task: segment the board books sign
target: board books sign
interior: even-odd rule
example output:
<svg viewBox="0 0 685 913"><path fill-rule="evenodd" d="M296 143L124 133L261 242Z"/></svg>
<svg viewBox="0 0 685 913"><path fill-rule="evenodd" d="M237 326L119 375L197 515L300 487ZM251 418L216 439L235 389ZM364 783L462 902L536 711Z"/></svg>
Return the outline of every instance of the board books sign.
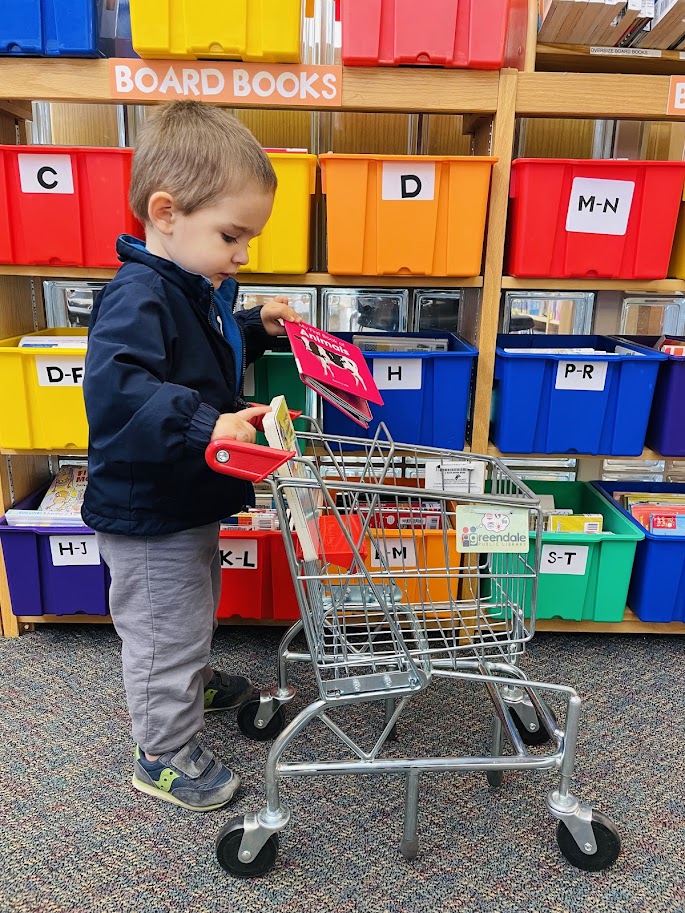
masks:
<svg viewBox="0 0 685 913"><path fill-rule="evenodd" d="M192 99L217 103L256 106L340 107L342 102L342 68L338 66L321 66L292 64L263 64L217 61L195 61L120 59L110 59L110 93L112 98L128 101L172 101L182 99Z"/></svg>

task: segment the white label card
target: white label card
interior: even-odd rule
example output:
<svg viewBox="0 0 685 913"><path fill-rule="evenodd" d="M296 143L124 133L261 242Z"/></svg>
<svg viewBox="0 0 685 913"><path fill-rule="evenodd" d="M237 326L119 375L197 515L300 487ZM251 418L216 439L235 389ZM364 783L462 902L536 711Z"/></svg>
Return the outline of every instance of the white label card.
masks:
<svg viewBox="0 0 685 913"><path fill-rule="evenodd" d="M435 196L435 163L407 162L409 163L390 161L382 164L382 200L404 200L427 201L433 200Z"/></svg>
<svg viewBox="0 0 685 913"><path fill-rule="evenodd" d="M541 574L569 575L582 576L586 573L589 547L585 546L580 546L557 544L559 545L542 545Z"/></svg>
<svg viewBox="0 0 685 913"><path fill-rule="evenodd" d="M243 396L248 397L254 397L256 393L255 377L254 368L254 364L250 364L247 368L244 375Z"/></svg>
<svg viewBox="0 0 685 913"><path fill-rule="evenodd" d="M255 570L258 566L258 543L256 539L230 539L221 539L220 544L221 570L228 570L238 569L243 570Z"/></svg>
<svg viewBox="0 0 685 913"><path fill-rule="evenodd" d="M435 490L453 493L483 493L485 485L485 462L470 460L427 460L426 465L426 488Z"/></svg>
<svg viewBox="0 0 685 913"><path fill-rule="evenodd" d="M74 194L74 189L71 156L67 155L54 155L18 154L18 163L21 189L23 193L62 194Z"/></svg>
<svg viewBox="0 0 685 913"><path fill-rule="evenodd" d="M82 386L84 373L85 363L84 357L64 357L38 356L36 360L36 367L39 386L48 387Z"/></svg>
<svg viewBox="0 0 685 913"><path fill-rule="evenodd" d="M573 182L566 221L566 231L573 233L602 234L622 236L626 234L635 186L634 181L624 181L587 178L575 178Z"/></svg>
<svg viewBox="0 0 685 913"><path fill-rule="evenodd" d="M412 389L421 389L422 383L422 359L418 358L397 359L373 358L373 377L379 390Z"/></svg>
<svg viewBox="0 0 685 913"><path fill-rule="evenodd" d="M390 568L417 568L415 543L412 538L403 539L400 537L375 540L371 541L372 548L371 553L371 568L385 567ZM381 563L381 555L384 555L384 561Z"/></svg>
<svg viewBox="0 0 685 913"><path fill-rule="evenodd" d="M608 362L600 362L576 360L572 361L562 361L558 363L556 376L555 389L564 390L575 390L593 392L604 391L606 381Z"/></svg>
<svg viewBox="0 0 685 913"><path fill-rule="evenodd" d="M87 536L49 536L52 562L53 566L90 565L99 565L101 561L95 535Z"/></svg>

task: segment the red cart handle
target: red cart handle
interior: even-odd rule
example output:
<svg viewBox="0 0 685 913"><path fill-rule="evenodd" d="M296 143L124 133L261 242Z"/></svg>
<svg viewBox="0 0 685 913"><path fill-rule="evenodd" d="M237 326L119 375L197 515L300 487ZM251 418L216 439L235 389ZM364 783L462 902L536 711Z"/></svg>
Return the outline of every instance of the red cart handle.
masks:
<svg viewBox="0 0 685 913"><path fill-rule="evenodd" d="M262 481L291 459L296 456L296 452L274 449L264 446L224 439L219 439L210 443L205 452L205 458L208 465L214 471L255 483Z"/></svg>

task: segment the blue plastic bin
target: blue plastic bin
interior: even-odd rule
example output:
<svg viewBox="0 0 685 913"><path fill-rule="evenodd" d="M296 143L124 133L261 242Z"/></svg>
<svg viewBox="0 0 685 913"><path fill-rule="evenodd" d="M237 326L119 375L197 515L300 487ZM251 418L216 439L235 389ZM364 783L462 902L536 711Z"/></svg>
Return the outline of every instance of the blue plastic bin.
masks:
<svg viewBox="0 0 685 913"><path fill-rule="evenodd" d="M631 491L653 494L657 500L659 493L685 493L685 483L651 483L627 481L623 482L596 482L592 483L611 503L624 513L639 530L645 533L644 541L638 542L628 597L628 605L641 620L647 622L685 622L685 536L652 535L612 498L615 493Z"/></svg>
<svg viewBox="0 0 685 913"><path fill-rule="evenodd" d="M491 439L503 454L600 454L610 456L637 456L643 452L646 431L660 364L667 356L649 348L603 336L559 336L500 334L497 340ZM504 349L567 349L590 348L606 354L553 354L542 352L505 352ZM625 354L613 354L618 346Z"/></svg>
<svg viewBox="0 0 685 913"><path fill-rule="evenodd" d="M2 0L2 12L0 16L0 55L34 56L97 57L97 19L96 0Z"/></svg>
<svg viewBox="0 0 685 913"><path fill-rule="evenodd" d="M448 338L449 352L364 352L365 359L378 385L385 405L370 404L373 418L367 431L353 422L327 402L323 400L323 423L326 434L343 437L373 438L380 421L385 423L393 439L398 442L460 450L464 447L473 364L478 353L475 348L454 334L433 332L428 334L412 333L392 333L393 337L420 338L427 335L432 338ZM355 333L334 334L350 343Z"/></svg>

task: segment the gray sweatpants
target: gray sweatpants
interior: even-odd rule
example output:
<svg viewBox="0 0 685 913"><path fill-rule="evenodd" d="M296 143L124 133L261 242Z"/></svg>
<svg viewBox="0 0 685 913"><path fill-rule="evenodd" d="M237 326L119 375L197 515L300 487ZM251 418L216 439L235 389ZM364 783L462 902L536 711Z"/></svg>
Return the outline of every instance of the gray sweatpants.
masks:
<svg viewBox="0 0 685 913"><path fill-rule="evenodd" d="M209 662L212 637L217 624L215 615L219 600L221 579L218 524L213 524L167 536L133 537L96 533L99 550L111 573L110 609L114 626L122 642L123 676L134 739L148 754L159 754L181 747L204 726L204 687L213 675Z"/></svg>

